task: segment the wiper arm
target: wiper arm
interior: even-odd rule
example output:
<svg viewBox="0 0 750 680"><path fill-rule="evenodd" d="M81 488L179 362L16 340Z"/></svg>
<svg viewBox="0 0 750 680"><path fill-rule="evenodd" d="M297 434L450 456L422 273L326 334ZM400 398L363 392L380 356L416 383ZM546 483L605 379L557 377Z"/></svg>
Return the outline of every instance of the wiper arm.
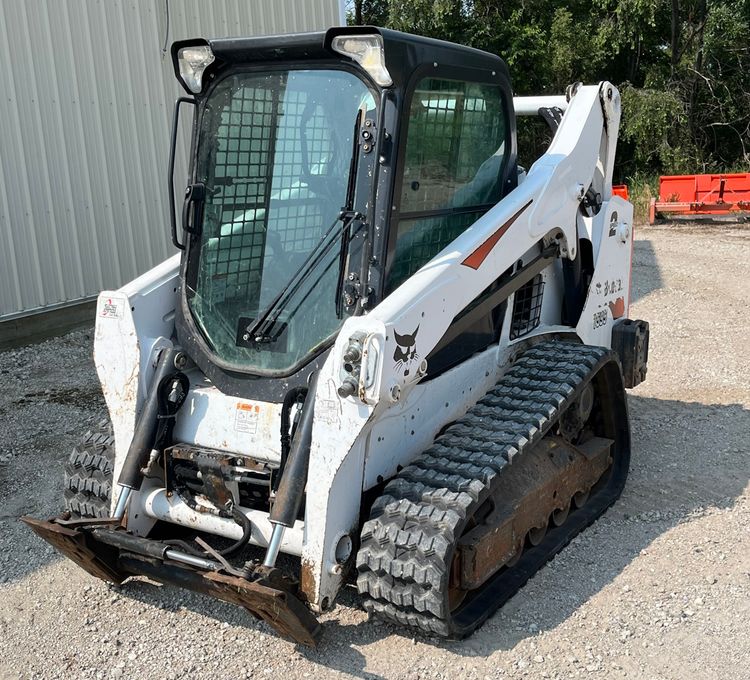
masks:
<svg viewBox="0 0 750 680"><path fill-rule="evenodd" d="M360 107L355 118L352 141L351 157L344 210L349 211L353 211L356 183L356 178L359 161L359 136L360 128L363 112Z"/></svg>
<svg viewBox="0 0 750 680"><path fill-rule="evenodd" d="M360 108L355 119L352 141L352 148L345 206L344 210L352 213L355 199L356 180L359 163L359 153L360 149L359 136L363 112L362 108ZM351 232L350 228L352 220L342 230L339 266L336 284L335 307L337 318L342 318L343 314L342 299L344 278L345 274L344 269L346 265L351 237ZM361 219L360 215L353 219Z"/></svg>
<svg viewBox="0 0 750 680"><path fill-rule="evenodd" d="M342 229L348 229L352 221L362 217L358 212L342 210L311 252L298 270L246 331L249 338L256 343L266 343L273 340L268 334L269 329L276 323L280 311L317 266L336 241L336 235L323 245L332 233L339 222L343 222ZM276 316L267 324L270 315L278 309Z"/></svg>

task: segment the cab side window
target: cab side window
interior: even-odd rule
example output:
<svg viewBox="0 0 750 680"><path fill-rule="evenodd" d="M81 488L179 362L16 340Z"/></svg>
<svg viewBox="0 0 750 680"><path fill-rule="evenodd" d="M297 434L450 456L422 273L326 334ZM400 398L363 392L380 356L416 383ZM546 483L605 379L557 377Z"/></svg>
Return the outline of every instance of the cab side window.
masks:
<svg viewBox="0 0 750 680"><path fill-rule="evenodd" d="M412 98L406 133L405 163L401 190L400 213L395 232L396 240L386 284L386 293L390 292L444 248L501 198L506 128L501 88L496 85L426 77L418 83Z"/></svg>

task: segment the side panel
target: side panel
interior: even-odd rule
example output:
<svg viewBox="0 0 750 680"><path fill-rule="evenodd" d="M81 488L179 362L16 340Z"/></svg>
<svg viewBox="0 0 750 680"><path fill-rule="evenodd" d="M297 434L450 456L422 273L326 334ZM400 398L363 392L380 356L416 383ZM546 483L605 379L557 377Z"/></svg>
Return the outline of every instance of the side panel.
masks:
<svg viewBox="0 0 750 680"><path fill-rule="evenodd" d="M572 330L554 325L559 319L559 302L552 301L543 314L544 320L535 332L509 345L506 322L500 342L434 379L417 385L395 401L382 402L374 407L339 397L335 391L341 379L339 370L332 360L348 343L348 333L341 333L322 371L317 393L305 516L305 540L302 551L302 587L314 610L324 610L327 601L332 602L341 585L343 569L336 558L336 546L343 537L357 532L362 492L395 474L399 465L405 465L429 445L443 426L459 417L479 399L510 365L511 355L527 346L529 339L545 333ZM542 274L551 285L551 297L559 284L556 265L552 265ZM377 325L372 325L373 336L377 334Z"/></svg>
<svg viewBox="0 0 750 680"><path fill-rule="evenodd" d="M98 296L94 349L95 364L114 430L116 455L115 480L117 479L133 435L136 414L143 401L150 377L155 367L153 354L156 347L170 345L174 327L174 315L177 302L179 255L175 255L117 291L104 291ZM117 503L118 491L114 487L112 495L112 508Z"/></svg>
<svg viewBox="0 0 750 680"><path fill-rule="evenodd" d="M594 232L596 239L594 246L594 273L580 319L576 329L579 336L585 344L611 347L612 327L616 321L628 315L630 299L631 258L633 238L633 205L618 196L613 196L611 200L605 203L594 219Z"/></svg>

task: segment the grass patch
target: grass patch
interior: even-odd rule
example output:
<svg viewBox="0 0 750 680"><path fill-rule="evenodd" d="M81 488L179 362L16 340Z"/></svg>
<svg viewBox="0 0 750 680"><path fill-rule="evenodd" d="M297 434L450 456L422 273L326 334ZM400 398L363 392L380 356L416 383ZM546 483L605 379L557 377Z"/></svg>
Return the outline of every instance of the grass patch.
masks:
<svg viewBox="0 0 750 680"><path fill-rule="evenodd" d="M634 207L634 224L644 224L648 223L649 206L652 197L658 197L658 192L659 176L636 173L635 175L626 178L626 182L629 192L629 199Z"/></svg>

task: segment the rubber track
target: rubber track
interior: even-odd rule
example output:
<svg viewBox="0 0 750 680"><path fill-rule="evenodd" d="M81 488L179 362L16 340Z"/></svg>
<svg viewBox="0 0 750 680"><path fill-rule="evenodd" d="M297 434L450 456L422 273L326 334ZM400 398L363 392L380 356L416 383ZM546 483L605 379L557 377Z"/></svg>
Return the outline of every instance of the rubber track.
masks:
<svg viewBox="0 0 750 680"><path fill-rule="evenodd" d="M109 517L114 467L114 437L111 424L107 420L103 420L93 429L88 432L73 450L65 466L64 479L64 500L66 509L75 517L87 517L100 518Z"/></svg>
<svg viewBox="0 0 750 680"><path fill-rule="evenodd" d="M357 556L358 591L365 596L364 606L367 611L387 620L427 633L450 637L466 635L478 626L493 611L487 611L467 630L457 631L449 610L447 597L449 576L454 544L461 535L467 520L491 493L493 482L507 465L542 438L581 389L611 356L610 350L567 342L545 342L526 351L491 390L461 418L453 424L424 452L387 485L382 496L376 500L361 533L361 546Z"/></svg>

